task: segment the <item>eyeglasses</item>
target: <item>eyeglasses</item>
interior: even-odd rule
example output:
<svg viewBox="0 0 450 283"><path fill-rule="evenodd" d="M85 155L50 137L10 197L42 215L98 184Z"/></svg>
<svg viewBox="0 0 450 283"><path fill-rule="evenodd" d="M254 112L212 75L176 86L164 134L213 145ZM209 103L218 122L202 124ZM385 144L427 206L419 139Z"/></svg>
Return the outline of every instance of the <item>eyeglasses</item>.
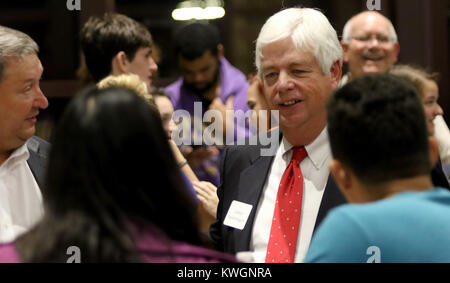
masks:
<svg viewBox="0 0 450 283"><path fill-rule="evenodd" d="M374 39L376 39L378 42L383 44L392 43L394 42L394 38L384 35L376 34L378 35L364 35L352 37L352 39L365 43L367 43Z"/></svg>

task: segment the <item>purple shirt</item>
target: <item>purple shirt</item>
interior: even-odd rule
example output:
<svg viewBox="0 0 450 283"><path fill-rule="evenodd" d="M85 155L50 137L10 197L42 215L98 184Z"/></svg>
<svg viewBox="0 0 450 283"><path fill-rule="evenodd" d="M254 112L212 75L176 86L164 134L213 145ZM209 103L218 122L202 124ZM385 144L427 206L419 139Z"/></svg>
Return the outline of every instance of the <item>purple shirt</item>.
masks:
<svg viewBox="0 0 450 283"><path fill-rule="evenodd" d="M219 72L220 74L220 90L219 97L225 105L228 98L233 96L233 110L242 110L245 114L249 109L247 103L247 92L249 85L244 74L236 68L231 65L223 56L220 60ZM201 102L199 95L192 90L187 88L184 84L182 76L175 82L168 86L166 90L170 96L175 110L185 110L189 112L191 116L194 116L194 102ZM220 155L212 160L205 160L204 165L193 170L199 179L203 181L208 181L218 186L220 181L218 167L221 160ZM234 141L243 139L249 136L248 118L243 125L235 118L234 125ZM203 116L208 109L202 108L201 115Z"/></svg>
<svg viewBox="0 0 450 283"><path fill-rule="evenodd" d="M192 183L184 173L180 170L181 171L181 175L184 182L185 183L190 195L192 196L193 200L194 200L197 207L199 206L199 200L197 196L197 194L194 188Z"/></svg>
<svg viewBox="0 0 450 283"><path fill-rule="evenodd" d="M216 251L182 242L173 240L169 238L162 232L158 229L148 227L146 228L134 226L132 232L137 243L138 241L137 248L143 262L152 263L234 263L239 261L233 256ZM0 263L20 263L21 261L18 255L15 247L13 243L7 244L0 244ZM82 251L81 252L81 263L83 262Z"/></svg>
<svg viewBox="0 0 450 283"><path fill-rule="evenodd" d="M10 244L0 244L0 263L19 263L20 261L14 246L11 242Z"/></svg>

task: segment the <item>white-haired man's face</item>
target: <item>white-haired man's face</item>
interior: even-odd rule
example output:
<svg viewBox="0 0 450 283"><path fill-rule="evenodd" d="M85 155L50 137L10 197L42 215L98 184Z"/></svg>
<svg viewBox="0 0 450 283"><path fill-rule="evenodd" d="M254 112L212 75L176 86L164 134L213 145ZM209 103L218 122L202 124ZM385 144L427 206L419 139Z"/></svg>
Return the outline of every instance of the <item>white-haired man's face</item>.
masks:
<svg viewBox="0 0 450 283"><path fill-rule="evenodd" d="M400 48L398 42L393 42L393 36L391 33L389 21L383 16L377 13L362 13L354 18L352 22L352 28L351 37L347 43L342 43L344 54L344 60L348 65L350 74L352 79L371 73L386 73L397 61Z"/></svg>
<svg viewBox="0 0 450 283"><path fill-rule="evenodd" d="M291 129L314 128L323 128L326 121L326 115L325 106L329 96L337 86L341 76L341 70L339 60L334 63L330 74L324 74L316 59L312 53L307 51L297 50L290 37L268 44L262 49L263 57L261 61L261 71L266 99L269 105L272 110L279 110L280 126L282 130Z"/></svg>

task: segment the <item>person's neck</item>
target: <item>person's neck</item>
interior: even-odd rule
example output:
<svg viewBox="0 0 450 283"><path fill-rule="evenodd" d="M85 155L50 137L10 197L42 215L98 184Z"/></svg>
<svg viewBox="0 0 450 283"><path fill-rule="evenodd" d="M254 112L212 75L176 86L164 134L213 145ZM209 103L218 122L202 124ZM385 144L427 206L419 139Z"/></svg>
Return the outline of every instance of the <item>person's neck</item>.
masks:
<svg viewBox="0 0 450 283"><path fill-rule="evenodd" d="M290 144L294 146L304 146L309 144L313 142L320 134L326 126L326 119L317 123L309 123L305 124L300 127L292 128L287 128L280 125L280 128L283 135Z"/></svg>
<svg viewBox="0 0 450 283"><path fill-rule="evenodd" d="M373 73L364 73L358 74L360 73L354 74L349 71L347 74L348 80L347 82L351 82L351 81L356 79L359 78L360 78L366 75L375 74Z"/></svg>
<svg viewBox="0 0 450 283"><path fill-rule="evenodd" d="M10 157L11 153L11 151L0 151L0 166Z"/></svg>
<svg viewBox="0 0 450 283"><path fill-rule="evenodd" d="M375 186L368 187L364 190L368 193L365 195L366 201L374 201L388 198L403 192L410 191L425 191L433 188L434 186L431 180L429 175L422 175L414 177L407 178L394 180Z"/></svg>
<svg viewBox="0 0 450 283"><path fill-rule="evenodd" d="M213 101L215 98L219 96L220 90L220 85L219 80L217 80L214 85L213 85L208 89L202 92L202 97L209 101Z"/></svg>
<svg viewBox="0 0 450 283"><path fill-rule="evenodd" d="M353 78L353 76L351 72L349 71L347 74L347 82L351 82Z"/></svg>

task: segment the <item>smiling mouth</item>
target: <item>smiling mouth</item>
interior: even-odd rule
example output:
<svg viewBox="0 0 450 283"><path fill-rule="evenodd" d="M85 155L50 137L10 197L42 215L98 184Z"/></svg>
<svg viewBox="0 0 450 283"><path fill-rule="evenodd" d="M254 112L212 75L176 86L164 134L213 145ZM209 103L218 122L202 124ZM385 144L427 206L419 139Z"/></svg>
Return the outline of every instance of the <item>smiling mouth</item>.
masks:
<svg viewBox="0 0 450 283"><path fill-rule="evenodd" d="M365 60L374 61L380 61L384 59L384 57L382 56L363 56L364 61Z"/></svg>
<svg viewBox="0 0 450 283"><path fill-rule="evenodd" d="M303 100L293 100L289 101L279 104L281 106L291 106L296 104L302 101Z"/></svg>
<svg viewBox="0 0 450 283"><path fill-rule="evenodd" d="M36 119L39 114L34 114L36 115L31 116L28 118L26 119Z"/></svg>
<svg viewBox="0 0 450 283"><path fill-rule="evenodd" d="M37 118L35 117L31 117L33 118L29 118L25 120L33 124L37 123Z"/></svg>

